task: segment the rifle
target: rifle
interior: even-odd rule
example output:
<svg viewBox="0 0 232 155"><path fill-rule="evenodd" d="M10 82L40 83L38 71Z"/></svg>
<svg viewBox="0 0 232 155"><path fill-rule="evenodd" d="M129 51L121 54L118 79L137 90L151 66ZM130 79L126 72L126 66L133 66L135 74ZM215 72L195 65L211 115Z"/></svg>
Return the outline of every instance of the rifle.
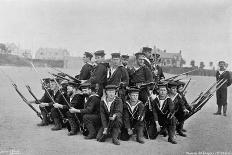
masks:
<svg viewBox="0 0 232 155"><path fill-rule="evenodd" d="M31 95L35 100L36 103L39 104L41 103L37 98L32 91L30 86L28 85L26 85L27 90L28 90ZM51 112L50 114L45 107L42 107L46 113L48 118L49 118L52 123L52 121L50 116Z"/></svg>
<svg viewBox="0 0 232 155"><path fill-rule="evenodd" d="M75 117L79 126L80 130L85 137L88 133L88 131L87 130L81 122L76 114L74 114ZM62 89L61 91L59 87L59 91L61 94L69 109L72 107L70 103L69 103L65 97L62 92ZM55 81L57 85L59 85L55 78L54 77L54 81Z"/></svg>
<svg viewBox="0 0 232 155"><path fill-rule="evenodd" d="M190 71L179 74L171 77L167 79L162 80L165 81L167 81L168 82L173 80L180 76L184 75L188 75L188 74L197 70L199 69L197 68L198 69L194 69Z"/></svg>
<svg viewBox="0 0 232 155"><path fill-rule="evenodd" d="M61 116L63 123L66 124L66 125L69 131L71 128L69 122L68 124L68 119L66 119L62 112L61 112L59 108L57 108L58 111ZM40 77L40 81L44 89L48 95L48 96L54 105L56 103L53 98L50 94L43 82L41 78ZM39 75L39 73L35 67L32 62L30 63L36 73Z"/></svg>
<svg viewBox="0 0 232 155"><path fill-rule="evenodd" d="M186 83L183 89L183 95L187 94L186 93L186 90L191 80L191 77L188 82L187 81L187 85Z"/></svg>
<svg viewBox="0 0 232 155"><path fill-rule="evenodd" d="M68 74L63 72L60 70L53 67L49 67L52 69L63 74L67 76L74 81L78 83L80 83L82 82L78 79Z"/></svg>
<svg viewBox="0 0 232 155"><path fill-rule="evenodd" d="M48 72L49 74L60 79L70 81L70 79L64 77L50 72Z"/></svg>
<svg viewBox="0 0 232 155"><path fill-rule="evenodd" d="M206 94L202 95L202 96L201 98L193 109L193 113L192 111L185 119L186 120L190 117L196 113L200 110L201 110L201 109L209 100L210 99L211 99L213 95L217 90L221 88L221 86L222 86L228 81L223 79L218 82L216 82L217 84L216 89L211 92L206 92Z"/></svg>
<svg viewBox="0 0 232 155"><path fill-rule="evenodd" d="M15 90L25 103L36 113L38 117L42 120L42 118L41 113L34 108L28 101L24 96L19 90L17 86L13 80L3 71L2 72L10 81Z"/></svg>

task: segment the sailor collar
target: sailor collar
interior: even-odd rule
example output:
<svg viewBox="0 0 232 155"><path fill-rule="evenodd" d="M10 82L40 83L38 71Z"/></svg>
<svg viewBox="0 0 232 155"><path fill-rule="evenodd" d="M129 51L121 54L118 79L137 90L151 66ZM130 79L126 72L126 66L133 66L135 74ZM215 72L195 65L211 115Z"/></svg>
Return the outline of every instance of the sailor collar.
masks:
<svg viewBox="0 0 232 155"><path fill-rule="evenodd" d="M108 111L110 112L111 106L114 101L115 101L116 97L110 102L107 102L106 100L106 96L103 100L103 101L106 106Z"/></svg>

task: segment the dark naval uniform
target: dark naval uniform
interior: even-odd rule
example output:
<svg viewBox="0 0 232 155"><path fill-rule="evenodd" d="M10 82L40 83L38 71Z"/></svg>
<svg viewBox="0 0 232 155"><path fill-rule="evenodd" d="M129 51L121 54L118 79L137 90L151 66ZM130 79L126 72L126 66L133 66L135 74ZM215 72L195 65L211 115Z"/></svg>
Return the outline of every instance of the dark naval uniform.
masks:
<svg viewBox="0 0 232 155"><path fill-rule="evenodd" d="M78 123L77 125L77 120L75 119L79 119L80 123L82 123L82 116L79 114L70 113L68 110L66 114L69 121L69 122L71 129L71 133L70 131L69 135L73 135L77 133L79 128ZM81 109L84 108L85 96L81 94L75 94L71 96L70 95L69 101L71 106L77 109Z"/></svg>
<svg viewBox="0 0 232 155"><path fill-rule="evenodd" d="M107 63L100 63L93 69L93 73L89 80L90 83L93 84L97 84L98 86L98 94L101 98L103 94L103 90L107 83L107 71L109 67L109 64Z"/></svg>
<svg viewBox="0 0 232 155"><path fill-rule="evenodd" d="M230 72L225 70L226 71L222 71L221 74L218 70L216 73L216 79L217 81L223 79L227 80L227 81L221 88L216 91L217 102L218 108L218 113L221 113L221 109L223 105L223 113L226 114L227 108L227 87L230 86L232 81L231 82L231 77Z"/></svg>
<svg viewBox="0 0 232 155"><path fill-rule="evenodd" d="M91 76L92 71L93 69L93 65L92 65L88 63L86 63L82 68L80 72L79 79L80 80L88 80Z"/></svg>
<svg viewBox="0 0 232 155"><path fill-rule="evenodd" d="M129 85L133 86L137 86L141 84L146 83L152 82L153 78L152 77L152 73L150 69L145 65L143 66L142 66L138 69L137 70L134 68L131 69L130 74L131 80L131 84ZM148 89L146 88L141 88L141 90L139 94L139 100L143 102L145 104L148 98Z"/></svg>
<svg viewBox="0 0 232 155"><path fill-rule="evenodd" d="M122 66L118 66L114 72L112 73L111 67L110 69L109 67L108 71L107 85L114 85L119 86L118 96L122 99L123 102L125 102L126 93L126 89L125 89L129 84L129 77L128 73L124 67Z"/></svg>
<svg viewBox="0 0 232 155"><path fill-rule="evenodd" d="M53 99L54 99L55 103L59 103L59 104L63 105L63 106L62 110L60 107L59 109L54 107L51 110L51 115L54 120L55 126L55 127L51 129L54 130L59 130L61 129L63 124L62 123L62 119L65 119L66 115L67 110L68 112L68 107L64 98L63 97L64 96L68 102L69 99L66 93L63 94L63 96L62 95L60 91L57 91L55 95L53 91L52 95ZM51 101L49 104L50 106L54 104Z"/></svg>
<svg viewBox="0 0 232 155"><path fill-rule="evenodd" d="M120 98L116 97L113 102L112 102L110 107L108 107L108 104L106 100L102 100L100 104L100 113L102 126L99 131L97 136L97 140L98 140L103 136L103 132L104 128L108 128L109 132L112 134L112 138L113 140L118 138L120 131L120 129L122 125L122 121L123 105L122 100ZM117 116L115 120L113 121L109 120L109 117L111 117L115 114ZM110 127L109 125L110 123Z"/></svg>
<svg viewBox="0 0 232 155"><path fill-rule="evenodd" d="M184 111L186 108L184 104L185 104L182 98L178 92L173 98L171 98L174 105L174 110L175 116L178 122L179 122L176 128L177 131L180 136L185 136L183 137L187 136L182 132L182 125L184 121L185 117L185 113Z"/></svg>
<svg viewBox="0 0 232 155"><path fill-rule="evenodd" d="M91 139L96 137L98 129L99 129L101 125L100 110L100 97L96 94L97 95L93 94L95 95L90 95L87 99L87 100L84 105L84 108L79 110L81 111L80 112L83 116L83 121L89 132L88 139Z"/></svg>
<svg viewBox="0 0 232 155"><path fill-rule="evenodd" d="M144 121L140 119L143 118L144 118L145 113L144 108L144 104L140 101L139 100L135 106L131 106L129 102L130 102L129 100L124 103L123 112L123 122L124 126L122 130L121 139L124 140L129 140L130 136L128 133L128 129L135 129L137 137L137 141L143 143L145 143L140 139L143 137Z"/></svg>
<svg viewBox="0 0 232 155"><path fill-rule="evenodd" d="M158 96L151 102L152 108L154 119L154 121L158 121L160 125L164 128L167 128L168 132L168 136L169 136L168 140L171 141L175 140L174 139L176 124L175 117L173 117L174 109L175 108L173 103L171 99L171 98L168 97L164 100L162 105L161 106L161 101ZM155 135L150 135L150 137L154 136Z"/></svg>
<svg viewBox="0 0 232 155"><path fill-rule="evenodd" d="M42 123L41 123L37 125L42 126L47 125L53 121L50 114L51 114L51 110L52 106L48 106L44 107L39 106L41 113L41 114L43 117ZM46 91L45 92L41 99L40 98L39 103L36 102L36 104L42 103L48 103L52 102L48 94L52 95L52 91L49 89L48 89L48 93Z"/></svg>

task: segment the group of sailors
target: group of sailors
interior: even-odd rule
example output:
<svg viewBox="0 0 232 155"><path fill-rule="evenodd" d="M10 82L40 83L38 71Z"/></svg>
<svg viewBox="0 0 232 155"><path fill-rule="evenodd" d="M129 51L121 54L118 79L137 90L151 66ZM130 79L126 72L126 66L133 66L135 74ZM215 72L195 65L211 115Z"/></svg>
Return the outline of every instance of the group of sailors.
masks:
<svg viewBox="0 0 232 155"><path fill-rule="evenodd" d="M85 139L95 139L100 142L104 142L108 137L112 137L112 142L116 145L120 145L120 140L126 141L131 139L130 137L136 136L136 141L142 144L144 143L144 137L148 139L155 139L159 135L168 136L168 143L176 144L175 136L177 132L179 136L187 137L183 128L185 117L192 110L192 106L189 105L185 97L184 89L185 83L180 81L166 80L161 67L158 64L160 60L160 55L156 54L152 54L152 49L148 47L144 47L141 52L135 53L135 61L132 66L129 66L129 56L118 53L111 53L111 60L106 60L104 50L94 52L95 62L92 62L93 55L88 52L84 52L83 60L85 64L82 68L79 75L74 76L76 80L66 80L56 77L43 79L42 87L45 91L44 96L38 101L29 102L39 104L42 116L42 122L37 125L42 126L46 126L50 124L54 124L51 130L56 131L68 126L68 136L75 135L79 132L85 136ZM59 74L59 76L65 77L65 75Z"/></svg>

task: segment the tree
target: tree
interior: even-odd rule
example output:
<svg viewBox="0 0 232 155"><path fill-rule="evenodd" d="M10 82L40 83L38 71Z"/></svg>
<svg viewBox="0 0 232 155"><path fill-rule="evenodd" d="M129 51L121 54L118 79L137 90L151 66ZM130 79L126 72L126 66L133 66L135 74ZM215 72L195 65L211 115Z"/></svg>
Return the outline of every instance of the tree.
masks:
<svg viewBox="0 0 232 155"><path fill-rule="evenodd" d="M200 67L198 68L203 69L205 67L204 62L200 62Z"/></svg>
<svg viewBox="0 0 232 155"><path fill-rule="evenodd" d="M213 62L211 62L213 61L209 62L209 66L212 67L213 67Z"/></svg>
<svg viewBox="0 0 232 155"><path fill-rule="evenodd" d="M191 60L190 64L192 67L192 68L196 67L195 64L195 60Z"/></svg>
<svg viewBox="0 0 232 155"><path fill-rule="evenodd" d="M186 64L186 61L185 60L181 58L180 67L184 67L182 66Z"/></svg>

